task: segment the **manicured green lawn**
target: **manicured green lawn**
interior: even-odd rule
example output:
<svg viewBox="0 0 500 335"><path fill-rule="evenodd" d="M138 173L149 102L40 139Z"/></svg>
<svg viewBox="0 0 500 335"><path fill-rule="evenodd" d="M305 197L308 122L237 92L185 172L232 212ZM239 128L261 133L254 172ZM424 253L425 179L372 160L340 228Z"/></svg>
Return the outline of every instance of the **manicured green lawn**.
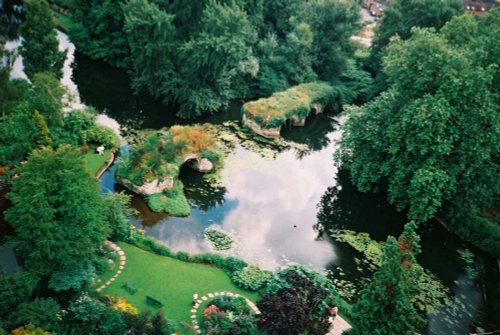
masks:
<svg viewBox="0 0 500 335"><path fill-rule="evenodd" d="M121 275L100 293L105 294L111 294L115 296L124 298L135 306L141 309L149 309L154 312L159 308L146 302L146 296L148 295L160 301L164 304L163 308L166 313L167 318L183 321L190 322L190 311L192 307L192 298L194 291L198 292L200 297L211 292L222 291L229 291L243 295L255 302L259 298L257 293L242 289L233 284L230 279L223 270L208 265L189 263L147 252L129 244L121 242L117 243L125 252L127 259L126 265ZM121 286L126 282L139 290L133 295Z"/></svg>
<svg viewBox="0 0 500 335"><path fill-rule="evenodd" d="M110 151L106 150L102 156L101 156L96 153L91 149L88 153L84 155L85 160L88 168L92 175L95 176L98 171L110 157Z"/></svg>

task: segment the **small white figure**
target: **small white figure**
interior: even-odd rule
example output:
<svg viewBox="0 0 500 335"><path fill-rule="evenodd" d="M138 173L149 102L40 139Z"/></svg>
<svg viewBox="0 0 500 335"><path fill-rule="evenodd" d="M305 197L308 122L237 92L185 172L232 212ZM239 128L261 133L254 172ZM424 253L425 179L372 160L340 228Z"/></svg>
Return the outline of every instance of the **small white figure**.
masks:
<svg viewBox="0 0 500 335"><path fill-rule="evenodd" d="M103 155L105 149L104 145L100 145L100 146L96 148L96 150L99 155Z"/></svg>

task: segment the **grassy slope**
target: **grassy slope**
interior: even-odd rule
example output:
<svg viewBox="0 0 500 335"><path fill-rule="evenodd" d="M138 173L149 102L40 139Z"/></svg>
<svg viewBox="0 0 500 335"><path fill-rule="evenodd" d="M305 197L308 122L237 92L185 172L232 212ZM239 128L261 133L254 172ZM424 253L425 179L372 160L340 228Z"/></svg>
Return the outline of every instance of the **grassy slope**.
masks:
<svg viewBox="0 0 500 335"><path fill-rule="evenodd" d="M84 156L87 167L91 173L92 176L95 176L98 171L110 157L110 151L106 150L102 156L99 155L92 150L88 150L90 151L86 154Z"/></svg>
<svg viewBox="0 0 500 335"><path fill-rule="evenodd" d="M258 297L257 293L244 290L234 285L230 279L222 270L211 266L184 262L165 256L161 256L145 251L126 243L117 243L125 251L127 258L127 263L122 273L112 284L102 291L103 294L111 294L124 298L138 308L156 311L156 307L146 303L146 294L164 303L164 309L168 318L189 322L192 305L192 296L195 291L199 292L200 297L207 293L219 291L229 291L241 294L255 302ZM121 287L126 281L139 290L133 295Z"/></svg>

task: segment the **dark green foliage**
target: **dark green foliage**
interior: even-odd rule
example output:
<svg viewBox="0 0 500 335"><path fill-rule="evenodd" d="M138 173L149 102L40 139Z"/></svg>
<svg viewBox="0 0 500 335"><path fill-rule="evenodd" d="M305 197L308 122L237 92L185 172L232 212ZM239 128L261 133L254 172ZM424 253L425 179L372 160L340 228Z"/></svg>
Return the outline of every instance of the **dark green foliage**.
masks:
<svg viewBox="0 0 500 335"><path fill-rule="evenodd" d="M53 298L37 298L29 302L25 302L20 304L17 311L15 313L15 323L17 326L29 324L30 322L48 331L53 331L57 329L58 321L56 314L60 311L60 306Z"/></svg>
<svg viewBox="0 0 500 335"><path fill-rule="evenodd" d="M96 112L91 108L87 108L79 110L74 110L65 117L64 118L64 128L61 132L60 138L60 142L69 144L77 146L83 145L87 136L86 135L87 131L95 125L96 119Z"/></svg>
<svg viewBox="0 0 500 335"><path fill-rule="evenodd" d="M50 274L57 270L77 264L90 258L108 235L109 229L105 219L105 206L99 193L98 181L88 174L79 152L67 146L61 146L57 151L47 148L35 151L29 158L28 162L18 170L22 176L13 180L11 192L7 195L13 205L5 213L5 217L15 230L16 234L12 241L15 250L26 259L25 266L27 270L46 275Z"/></svg>
<svg viewBox="0 0 500 335"><path fill-rule="evenodd" d="M0 326L9 329L15 324L13 312L22 304L28 302L33 292L36 288L39 280L37 277L30 273L24 271L9 275L0 276Z"/></svg>
<svg viewBox="0 0 500 335"><path fill-rule="evenodd" d="M40 133L39 137L36 143L39 146L51 146L52 144L52 140L51 135L46 122L44 118L39 112L35 110L33 117L34 122Z"/></svg>
<svg viewBox="0 0 500 335"><path fill-rule="evenodd" d="M178 115L185 118L192 118L208 112L212 113L225 108L229 105L229 101L241 95L236 93L243 87L235 87L237 77L253 73L252 67L247 68L242 64L252 61L252 52L251 45L256 41L256 33L250 22L246 13L234 3L224 4L213 1L203 9L198 33L194 34L191 38L179 46L178 64L183 64L175 81L169 85L174 93L175 98L181 105Z"/></svg>
<svg viewBox="0 0 500 335"><path fill-rule="evenodd" d="M463 205L454 208L475 208L482 210L491 207L498 194L498 154L500 147L500 116L498 112L498 93L493 82L498 71L495 65L484 63L484 55L492 52L495 38L488 34L471 36L470 40L479 42L457 46L455 41L448 40L449 33L436 33L432 30L414 29L412 38L406 41L396 38L388 48L388 56L384 59L385 69L391 84L389 91L362 107L350 109L341 148L341 159L351 171L353 181L362 192L375 189L382 184L387 185L388 200L400 209L407 208L409 218L421 223L436 214L438 210L449 203L458 202ZM456 19L454 31L470 22ZM477 22L477 27L490 22L487 16ZM490 29L499 26L498 21Z"/></svg>
<svg viewBox="0 0 500 335"><path fill-rule="evenodd" d="M71 0L70 9L74 23L69 31L70 38L80 51L88 55L94 59L102 59L114 66L123 67L127 66L127 57L129 54L129 49L127 37L123 32L125 17L123 11L123 1L119 0L111 0L95 1L90 4L87 0Z"/></svg>
<svg viewBox="0 0 500 335"><path fill-rule="evenodd" d="M33 115L25 105L18 107L16 111L8 115L0 120L0 165L16 165L25 159L31 151L37 147L37 142L41 135L40 130L35 123Z"/></svg>
<svg viewBox="0 0 500 335"><path fill-rule="evenodd" d="M71 37L81 51L95 58L105 59L112 64L125 67L129 70L134 88L140 91L145 90L167 103L175 102L181 107L176 115L186 118L193 118L205 113L211 113L226 109L232 99L260 96L268 96L277 91L282 91L293 85L316 80L319 75L329 81L337 82L345 68L347 58L352 56L352 48L349 38L357 28L358 8L354 3L343 0L288 1L232 0L174 1L132 0L120 5L120 1L112 0L88 3L84 0L76 0L70 5L75 23L70 31Z"/></svg>
<svg viewBox="0 0 500 335"><path fill-rule="evenodd" d="M23 3L26 11L26 19L21 28L21 33L24 40L21 51L23 58L24 70L29 79L33 79L36 73L45 72L49 72L57 78L62 77L62 68L66 55L66 51L62 52L58 51L58 42L56 36L55 25L48 4L45 0L28 0Z"/></svg>
<svg viewBox="0 0 500 335"><path fill-rule="evenodd" d="M361 335L367 334L382 335L391 335L395 334L408 335L414 334L418 328L422 324L422 320L418 314L410 299L413 292L411 284L411 271L407 268L412 266L412 252L411 245L417 241L412 241L407 244L401 243L404 247L410 250L401 250L395 237L389 236L385 245L382 266L375 274L373 280L360 292L360 299L353 307L353 330L348 334Z"/></svg>
<svg viewBox="0 0 500 335"><path fill-rule="evenodd" d="M119 146L119 136L110 128L96 123L96 117L97 113L92 107L87 107L84 109L71 111L64 119L64 126L58 130L58 142L62 144L70 144L78 146L88 143L94 143L98 145L103 144L106 149L110 149L112 151L116 151Z"/></svg>
<svg viewBox="0 0 500 335"><path fill-rule="evenodd" d="M257 290L263 287L270 281L273 276L272 272L259 269L259 268L254 266L250 266L235 272L231 278L234 283L243 288L251 290Z"/></svg>
<svg viewBox="0 0 500 335"><path fill-rule="evenodd" d="M414 27L440 28L455 15L459 15L463 11L461 1L457 0L394 0L390 6L384 10L384 18L379 26L376 30L376 34L370 52L370 56L367 62L372 71L376 73L376 86L373 93L378 93L388 88L387 78L382 71L382 57L385 53L385 49L392 37L397 35L404 40L408 39L411 35L411 29Z"/></svg>
<svg viewBox="0 0 500 335"><path fill-rule="evenodd" d="M134 214L135 210L130 207L131 196L121 192L119 193L110 193L106 194L105 200L108 205L107 220L111 228L111 233L109 238L114 241L128 241L130 233L129 229L130 223L129 218Z"/></svg>
<svg viewBox="0 0 500 335"><path fill-rule="evenodd" d="M354 1L344 0L314 0L305 3L303 11L299 15L304 17L304 20L309 23L314 37L312 48L312 57L314 60L314 70L319 76L321 80L332 82L339 79L340 75L346 68L346 61L353 53L354 49L351 44L349 39L359 28L358 22L360 18L359 7Z"/></svg>
<svg viewBox="0 0 500 335"><path fill-rule="evenodd" d="M266 331L269 334L301 334L305 332L312 335L322 335L328 332L329 324L327 319L326 308L334 302L338 297L332 283L326 278L303 267L290 267L279 272L277 277L268 287L268 293L259 301L257 305L261 312L259 316L258 325L259 329Z"/></svg>
<svg viewBox="0 0 500 335"><path fill-rule="evenodd" d="M32 78L33 84L29 93L27 100L31 109L39 111L44 117L49 127L50 128L63 126L63 113L62 109L63 107L62 98L65 93L65 89L62 87L60 82L50 73L36 73Z"/></svg>
<svg viewBox="0 0 500 335"><path fill-rule="evenodd" d="M80 291L84 288L90 285L92 281L96 275L94 266L90 262L86 261L77 264L57 271L53 273L49 281L48 286L55 291L58 292L71 290L76 291Z"/></svg>
<svg viewBox="0 0 500 335"><path fill-rule="evenodd" d="M131 56L131 74L133 82L133 86L138 90L146 90L156 97L164 96L170 93L164 90L164 84L172 81L173 71L173 67L172 60L174 52L176 34L173 22L174 16L166 13L153 3L151 3L146 0L131 0L124 5L125 19L124 31L127 35Z"/></svg>

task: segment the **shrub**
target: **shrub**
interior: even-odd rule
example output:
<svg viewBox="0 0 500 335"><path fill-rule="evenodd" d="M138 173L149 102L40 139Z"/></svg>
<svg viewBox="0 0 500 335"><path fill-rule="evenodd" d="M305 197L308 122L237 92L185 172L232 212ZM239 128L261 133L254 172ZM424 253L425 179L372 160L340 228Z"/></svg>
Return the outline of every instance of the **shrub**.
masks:
<svg viewBox="0 0 500 335"><path fill-rule="evenodd" d="M225 312L229 311L233 312L237 314L243 313L244 314L249 314L251 311L245 299L241 297L220 296L213 299L208 305L214 305L218 307L221 311Z"/></svg>
<svg viewBox="0 0 500 335"><path fill-rule="evenodd" d="M123 298L116 298L111 295L108 296L110 302L109 304L112 309L136 315L138 314L138 308L129 303Z"/></svg>
<svg viewBox="0 0 500 335"><path fill-rule="evenodd" d="M55 272L52 276L49 281L49 288L53 289L54 291L59 292L68 290L72 289L76 291L80 290L84 287L90 284L96 275L94 266L89 262L83 262L59 271Z"/></svg>
<svg viewBox="0 0 500 335"><path fill-rule="evenodd" d="M235 272L231 278L234 283L243 288L255 291L263 287L271 280L273 276L271 272L262 270L257 267L253 266L248 266L241 270Z"/></svg>
<svg viewBox="0 0 500 335"><path fill-rule="evenodd" d="M110 128L106 126L98 124L95 125L86 131L85 136L85 142L97 142L102 144L108 149L112 151L116 151L119 147L119 138L117 134Z"/></svg>
<svg viewBox="0 0 500 335"><path fill-rule="evenodd" d="M230 233L227 232L221 228L215 225L212 225L204 230L204 234L205 238L212 247L217 250L225 250L229 249L233 246L234 240Z"/></svg>

